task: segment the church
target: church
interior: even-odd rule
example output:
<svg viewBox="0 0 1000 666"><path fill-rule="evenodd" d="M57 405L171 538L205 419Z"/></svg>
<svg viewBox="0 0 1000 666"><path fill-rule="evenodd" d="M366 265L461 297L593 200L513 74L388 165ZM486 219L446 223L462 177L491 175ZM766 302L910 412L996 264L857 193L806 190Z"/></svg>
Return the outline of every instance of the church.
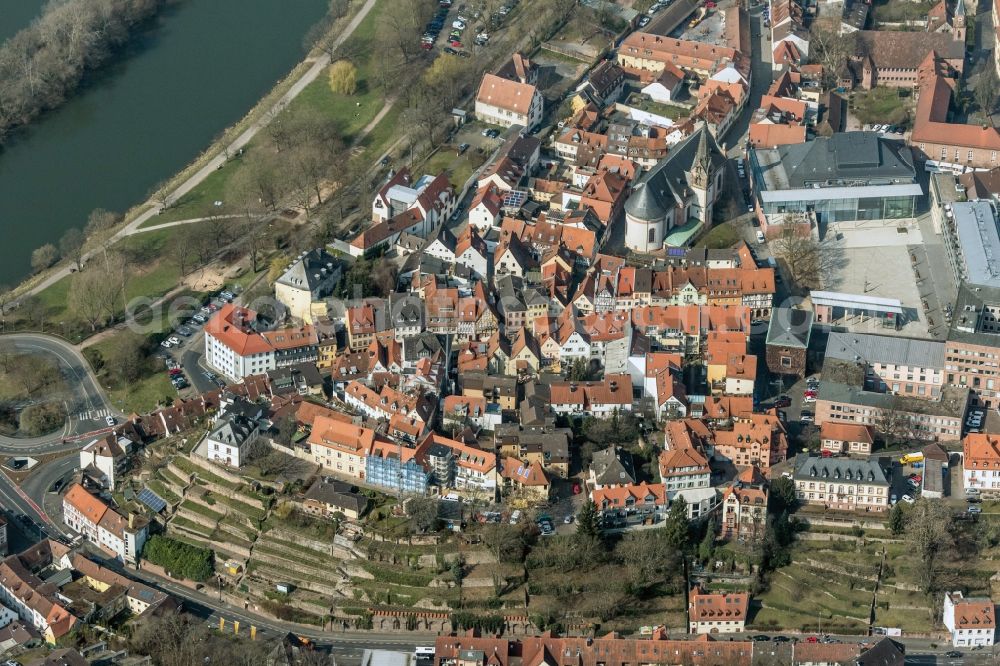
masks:
<svg viewBox="0 0 1000 666"><path fill-rule="evenodd" d="M625 244L630 250L646 253L658 251L664 247L686 246L711 224L713 209L722 191L726 159L706 125L702 123L691 135L671 149L667 156L642 177L625 204L626 229Z"/></svg>

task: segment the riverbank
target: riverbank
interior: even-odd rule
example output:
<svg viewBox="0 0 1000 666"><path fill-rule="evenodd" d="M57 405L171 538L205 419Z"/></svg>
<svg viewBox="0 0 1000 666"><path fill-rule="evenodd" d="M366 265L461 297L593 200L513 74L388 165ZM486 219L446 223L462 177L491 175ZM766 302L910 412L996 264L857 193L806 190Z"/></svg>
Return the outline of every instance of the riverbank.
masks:
<svg viewBox="0 0 1000 666"><path fill-rule="evenodd" d="M99 7L88 0L68 0L48 4L41 15L11 38L0 44L0 78L5 84L0 90L0 145L15 131L28 125L39 116L61 105L77 90L90 74L112 61L138 33L149 28L150 23L166 4L165 0L113 0L108 7Z"/></svg>
<svg viewBox="0 0 1000 666"><path fill-rule="evenodd" d="M171 179L170 200L178 199L208 178L220 173L249 141L324 72L330 58L325 53L311 53L285 76L238 122L227 129L207 150ZM170 243L184 240L185 230L171 227L154 228L140 237L130 238L145 221L158 226L157 211L159 207L154 200L147 200L131 209L110 238L110 245L127 241L125 248L130 254L150 257L130 278L129 294L155 297L167 293L181 282L184 274L166 258ZM48 330L64 336L74 342L80 342L91 334L86 327L74 325L72 312L67 308L73 267L65 263L20 283L14 295L23 306L8 315L7 321L16 330ZM331 30L342 41L353 33L377 4L377 0L351 4L349 13L338 21ZM91 258L101 246L92 242L84 256L84 261Z"/></svg>

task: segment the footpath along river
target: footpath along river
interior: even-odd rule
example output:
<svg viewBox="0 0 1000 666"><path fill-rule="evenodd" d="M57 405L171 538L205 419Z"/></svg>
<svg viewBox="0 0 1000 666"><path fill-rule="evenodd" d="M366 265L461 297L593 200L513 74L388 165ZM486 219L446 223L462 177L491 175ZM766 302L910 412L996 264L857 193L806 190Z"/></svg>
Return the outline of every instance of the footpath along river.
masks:
<svg viewBox="0 0 1000 666"><path fill-rule="evenodd" d="M137 36L130 48L102 70L65 105L38 120L0 149L0 227L5 241L0 245L0 284L13 285L29 274L31 250L47 242L55 243L68 228L83 226L89 211L99 207L122 211L142 201L154 184L175 174L207 147L212 138L240 118L304 56L302 37L325 13L328 0L178 0L169 4L153 27ZM37 17L44 0L0 0L0 40L5 39Z"/></svg>

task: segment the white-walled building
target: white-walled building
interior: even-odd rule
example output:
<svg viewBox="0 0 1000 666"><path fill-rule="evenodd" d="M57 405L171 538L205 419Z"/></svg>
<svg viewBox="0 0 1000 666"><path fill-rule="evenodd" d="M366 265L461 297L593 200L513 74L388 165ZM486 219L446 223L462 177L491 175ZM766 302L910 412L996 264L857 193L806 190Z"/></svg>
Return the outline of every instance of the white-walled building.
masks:
<svg viewBox="0 0 1000 666"><path fill-rule="evenodd" d="M319 315L325 314L326 308L323 299L332 294L341 276L341 265L334 257L321 248L301 253L275 282L275 298L288 308L290 316L311 325Z"/></svg>
<svg viewBox="0 0 1000 666"><path fill-rule="evenodd" d="M697 584L691 591L689 606L689 633L698 634L739 633L744 631L749 605L749 593L704 593Z"/></svg>
<svg viewBox="0 0 1000 666"><path fill-rule="evenodd" d="M482 122L508 127L512 125L520 125L529 131L541 121L543 109L543 96L535 85L516 80L506 79L495 74L487 73L483 77L475 102L475 117Z"/></svg>
<svg viewBox="0 0 1000 666"><path fill-rule="evenodd" d="M80 450L80 469L85 470L92 466L91 477L103 475L106 489L114 490L117 482L127 463L127 454L131 451L133 444L131 440L111 434L106 437L94 440Z"/></svg>
<svg viewBox="0 0 1000 666"><path fill-rule="evenodd" d="M626 230L625 244L629 249L640 252L652 252L667 246L682 246L696 238L711 223L714 206L720 195L724 178L725 159L706 125L702 124L696 131L678 145L662 160L642 177L625 203Z"/></svg>
<svg viewBox="0 0 1000 666"><path fill-rule="evenodd" d="M1000 436L986 433L973 433L967 435L963 441L963 474L964 488L977 490L984 496L1000 496Z"/></svg>
<svg viewBox="0 0 1000 666"><path fill-rule="evenodd" d="M137 561L148 535L148 521L143 517L130 513L127 518L105 504L102 500L86 491L80 484L74 484L67 491L63 499L63 519L65 524L91 542L115 554L120 561L133 563Z"/></svg>
<svg viewBox="0 0 1000 666"><path fill-rule="evenodd" d="M203 444L206 457L210 460L229 466L239 468L247 461L253 449L260 437L260 429L256 422L239 413L230 413L220 417L206 436Z"/></svg>
<svg viewBox="0 0 1000 666"><path fill-rule="evenodd" d="M260 374L279 367L318 360L318 334L314 326L308 325L259 332L254 328L257 318L257 312L231 304L224 304L213 316L205 326L205 359L210 367L222 373L232 380L239 381L248 375Z"/></svg>
<svg viewBox="0 0 1000 666"><path fill-rule="evenodd" d="M966 599L960 591L945 593L944 597L942 621L952 635L952 646L957 647L987 647L994 645L996 625L995 608L991 599Z"/></svg>

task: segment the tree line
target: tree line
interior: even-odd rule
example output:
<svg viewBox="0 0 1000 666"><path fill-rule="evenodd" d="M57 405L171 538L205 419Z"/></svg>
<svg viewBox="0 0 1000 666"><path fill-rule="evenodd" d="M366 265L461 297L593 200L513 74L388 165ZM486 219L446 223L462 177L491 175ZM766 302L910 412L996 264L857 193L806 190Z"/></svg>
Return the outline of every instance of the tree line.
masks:
<svg viewBox="0 0 1000 666"><path fill-rule="evenodd" d="M16 128L26 124L43 112L58 106L77 88L88 72L98 67L129 39L135 27L155 15L164 4L163 0L52 0L38 19L0 46L0 143Z"/></svg>

